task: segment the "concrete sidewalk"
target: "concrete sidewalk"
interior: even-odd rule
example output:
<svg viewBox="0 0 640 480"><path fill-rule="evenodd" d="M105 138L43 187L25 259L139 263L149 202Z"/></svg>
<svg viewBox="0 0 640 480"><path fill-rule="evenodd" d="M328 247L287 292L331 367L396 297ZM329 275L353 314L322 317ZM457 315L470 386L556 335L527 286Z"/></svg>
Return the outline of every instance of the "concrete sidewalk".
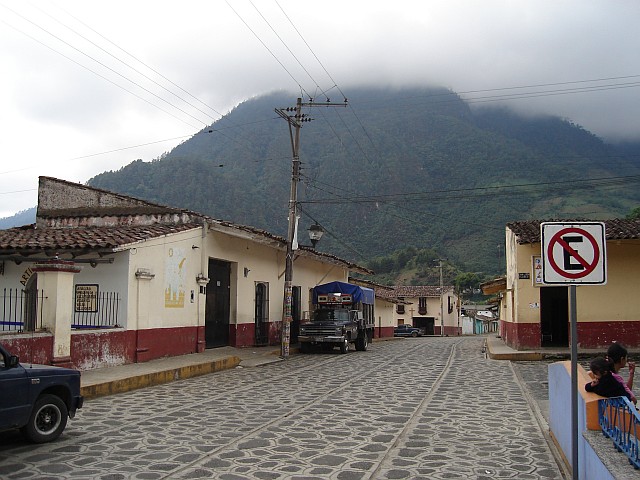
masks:
<svg viewBox="0 0 640 480"><path fill-rule="evenodd" d="M157 359L146 362L114 366L85 371L81 372L81 393L87 399L124 392L149 386L162 384L175 380L188 378L237 367L254 367L265 364L282 361L279 348L274 346L247 348L237 348L227 346L205 350L205 352Z"/></svg>
<svg viewBox="0 0 640 480"><path fill-rule="evenodd" d="M571 347L540 347L536 349L522 350L517 350L510 347L495 333L487 334L486 341L486 352L489 358L499 360L527 361L554 360L562 360L571 359ZM578 358L592 358L598 356L605 355L607 348L597 349L587 349L578 347ZM629 358L637 358L640 356L640 350L629 348Z"/></svg>

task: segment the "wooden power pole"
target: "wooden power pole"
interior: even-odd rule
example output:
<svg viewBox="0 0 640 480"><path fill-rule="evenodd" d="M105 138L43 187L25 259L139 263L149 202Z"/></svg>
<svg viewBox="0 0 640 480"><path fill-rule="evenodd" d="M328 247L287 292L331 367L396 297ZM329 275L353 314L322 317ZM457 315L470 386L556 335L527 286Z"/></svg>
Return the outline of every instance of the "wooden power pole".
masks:
<svg viewBox="0 0 640 480"><path fill-rule="evenodd" d="M289 355L290 339L290 327L292 320L292 309L293 251L293 241L296 227L297 205L297 186L300 174L299 146L300 138L300 130L303 123L311 121L310 117L302 113L302 107L316 107L323 106L328 107L341 106L346 107L347 103L346 99L341 103L322 102L302 102L302 98L297 98L296 106L282 109L275 109L276 113L288 122L292 149L292 172L289 204L288 229L286 247L283 318L281 332L281 357L287 359Z"/></svg>

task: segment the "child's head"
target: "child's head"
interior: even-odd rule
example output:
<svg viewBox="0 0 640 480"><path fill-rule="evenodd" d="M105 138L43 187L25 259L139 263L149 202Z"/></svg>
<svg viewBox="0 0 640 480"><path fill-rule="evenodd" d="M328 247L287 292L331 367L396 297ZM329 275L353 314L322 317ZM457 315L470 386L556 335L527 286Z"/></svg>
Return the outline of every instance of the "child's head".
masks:
<svg viewBox="0 0 640 480"><path fill-rule="evenodd" d="M608 348L607 355L608 360L612 362L615 366L623 367L626 363L628 352L626 348L620 342L615 342Z"/></svg>
<svg viewBox="0 0 640 480"><path fill-rule="evenodd" d="M593 374L596 378L600 378L605 375L611 372L612 368L611 363L607 361L604 357L597 357L591 361L590 365L590 369Z"/></svg>

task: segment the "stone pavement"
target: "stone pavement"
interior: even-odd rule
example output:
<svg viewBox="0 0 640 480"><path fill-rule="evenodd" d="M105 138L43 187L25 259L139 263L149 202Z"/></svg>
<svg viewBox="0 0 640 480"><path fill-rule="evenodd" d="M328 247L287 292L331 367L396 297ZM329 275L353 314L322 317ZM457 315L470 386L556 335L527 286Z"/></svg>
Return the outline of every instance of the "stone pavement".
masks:
<svg viewBox="0 0 640 480"><path fill-rule="evenodd" d="M184 379L237 367L251 367L281 361L279 346L245 348L223 347L206 350L201 353L158 359L147 362L95 369L81 372L82 394L88 399L160 384L179 379ZM496 360L531 361L570 358L570 350L566 348L544 348L533 350L519 351L507 346L503 340L493 333L477 337L485 340L485 352L489 358ZM603 352L596 350L582 350L579 355L594 356ZM398 340L396 337L376 340L376 342ZM291 347L291 355L295 355L298 349Z"/></svg>
<svg viewBox="0 0 640 480"><path fill-rule="evenodd" d="M237 367L251 367L281 361L279 346L236 348L227 346L206 350L201 353L156 359L148 362L122 365L83 371L81 376L82 394L89 399L161 384L180 379L184 379ZM541 360L547 355L557 355L568 354L568 349L559 349L547 351L517 351L509 347L494 334L478 337L486 340L485 350L489 358L500 360ZM376 342L398 340L396 337L376 340ZM297 348L291 347L291 355L298 353Z"/></svg>
<svg viewBox="0 0 640 480"><path fill-rule="evenodd" d="M56 443L34 446L9 439L0 444L0 477L13 480L28 478L59 480L84 478L106 480L143 479L190 479L194 478L290 480L465 479L486 480L501 479L536 480L564 478L562 470L510 362L495 361L484 355L484 337L411 338L375 344L366 352L295 355L285 362L266 352L255 355L254 362L270 361L262 367L230 370L107 397L92 399L82 410Z"/></svg>

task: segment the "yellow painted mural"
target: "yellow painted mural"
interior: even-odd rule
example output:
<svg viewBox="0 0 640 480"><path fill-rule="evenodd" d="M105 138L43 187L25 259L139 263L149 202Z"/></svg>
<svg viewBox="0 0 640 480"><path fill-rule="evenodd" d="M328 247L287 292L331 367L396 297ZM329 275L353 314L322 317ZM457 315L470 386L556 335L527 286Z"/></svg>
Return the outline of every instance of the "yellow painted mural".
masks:
<svg viewBox="0 0 640 480"><path fill-rule="evenodd" d="M185 249L181 248L170 248L168 251L168 256L165 263L165 308L184 308L185 292L186 266L186 256Z"/></svg>

